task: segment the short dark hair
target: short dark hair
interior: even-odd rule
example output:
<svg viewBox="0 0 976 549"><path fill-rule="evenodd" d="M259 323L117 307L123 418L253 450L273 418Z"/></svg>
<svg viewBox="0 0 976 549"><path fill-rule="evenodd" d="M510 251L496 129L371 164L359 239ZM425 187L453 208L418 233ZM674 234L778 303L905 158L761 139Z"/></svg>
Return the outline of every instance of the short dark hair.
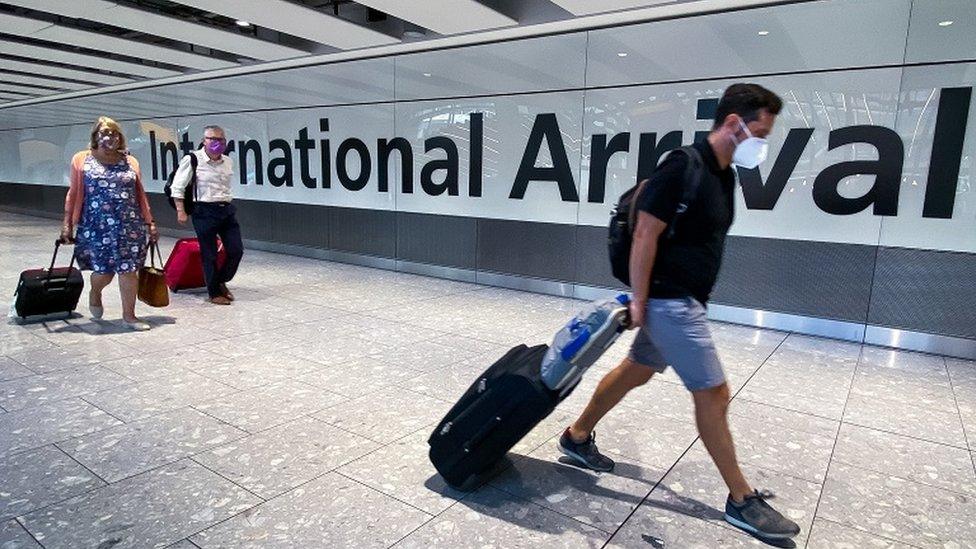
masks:
<svg viewBox="0 0 976 549"><path fill-rule="evenodd" d="M726 89L717 107L713 129L719 127L731 113L737 114L746 122L751 122L757 120L762 109L773 115L778 115L782 108L782 100L773 92L757 84L738 83L730 86Z"/></svg>

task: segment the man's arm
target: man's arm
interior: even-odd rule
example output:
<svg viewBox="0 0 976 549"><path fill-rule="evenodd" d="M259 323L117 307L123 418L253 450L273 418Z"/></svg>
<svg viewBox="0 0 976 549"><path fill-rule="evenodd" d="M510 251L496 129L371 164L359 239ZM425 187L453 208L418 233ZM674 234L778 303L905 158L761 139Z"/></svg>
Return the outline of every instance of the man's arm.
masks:
<svg viewBox="0 0 976 549"><path fill-rule="evenodd" d="M171 197L173 198L177 214L179 224L187 224L188 218L185 210L183 198L185 194L185 190L192 178L192 167L189 155L185 155L181 160L176 171L171 188Z"/></svg>
<svg viewBox="0 0 976 549"><path fill-rule="evenodd" d="M630 276L633 292L633 298L630 305L631 321L632 328L643 325L649 293L652 270L657 251L659 237L666 229L667 223L644 211L637 211L637 223L634 231L629 264Z"/></svg>

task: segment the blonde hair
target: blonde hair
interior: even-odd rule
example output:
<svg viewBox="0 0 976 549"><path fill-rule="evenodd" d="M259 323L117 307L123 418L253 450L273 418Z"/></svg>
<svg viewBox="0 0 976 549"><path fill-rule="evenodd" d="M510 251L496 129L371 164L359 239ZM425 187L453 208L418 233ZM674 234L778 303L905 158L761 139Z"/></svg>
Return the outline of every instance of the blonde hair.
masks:
<svg viewBox="0 0 976 549"><path fill-rule="evenodd" d="M91 150L96 150L98 147L97 135L101 129L105 128L113 130L118 133L120 140L116 151L123 152L127 150L127 146L125 137L120 126L115 120L105 116L100 116L93 126L90 135L90 139L89 146Z"/></svg>

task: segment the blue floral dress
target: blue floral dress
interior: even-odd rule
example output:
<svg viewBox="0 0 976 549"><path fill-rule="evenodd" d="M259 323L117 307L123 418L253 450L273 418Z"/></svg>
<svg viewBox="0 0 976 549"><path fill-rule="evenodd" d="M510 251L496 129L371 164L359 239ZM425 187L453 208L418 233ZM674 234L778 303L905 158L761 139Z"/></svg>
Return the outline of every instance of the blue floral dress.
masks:
<svg viewBox="0 0 976 549"><path fill-rule="evenodd" d="M130 165L127 158L118 163L107 165L100 162L90 154L85 159L83 167L84 201L76 235L75 253L79 268L100 274L137 272L144 264L147 248L147 233L137 194L137 173Z"/></svg>

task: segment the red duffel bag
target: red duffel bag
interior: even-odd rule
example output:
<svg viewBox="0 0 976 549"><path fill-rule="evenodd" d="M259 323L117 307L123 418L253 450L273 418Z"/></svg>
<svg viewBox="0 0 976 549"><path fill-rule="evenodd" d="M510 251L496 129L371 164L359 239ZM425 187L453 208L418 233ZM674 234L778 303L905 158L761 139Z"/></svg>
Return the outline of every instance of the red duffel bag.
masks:
<svg viewBox="0 0 976 549"><path fill-rule="evenodd" d="M186 238L177 241L164 267L167 286L173 291L195 288L201 288L206 286L203 271L199 241L195 238ZM224 264L226 256L222 243L218 237L218 268Z"/></svg>

